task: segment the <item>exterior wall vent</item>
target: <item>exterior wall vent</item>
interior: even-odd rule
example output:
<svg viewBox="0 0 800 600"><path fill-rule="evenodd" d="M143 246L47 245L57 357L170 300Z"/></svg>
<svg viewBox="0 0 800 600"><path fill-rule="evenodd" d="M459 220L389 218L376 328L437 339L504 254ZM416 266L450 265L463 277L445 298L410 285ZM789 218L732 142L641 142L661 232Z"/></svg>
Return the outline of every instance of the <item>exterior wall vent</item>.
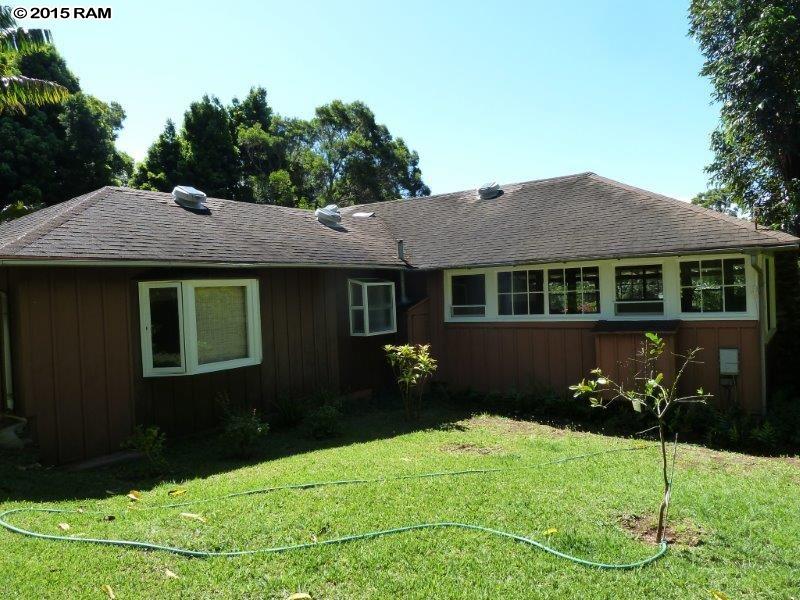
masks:
<svg viewBox="0 0 800 600"><path fill-rule="evenodd" d="M176 203L183 207L194 210L205 210L206 206L203 204L207 197L205 193L190 186L175 186L172 192L173 199Z"/></svg>
<svg viewBox="0 0 800 600"><path fill-rule="evenodd" d="M486 200L495 198L499 196L502 192L500 186L495 182L491 182L485 184L478 189L478 195L480 199Z"/></svg>
<svg viewBox="0 0 800 600"><path fill-rule="evenodd" d="M341 220L341 214L339 208L336 204L331 204L321 208L316 209L314 214L319 222L329 227L336 228L340 226Z"/></svg>

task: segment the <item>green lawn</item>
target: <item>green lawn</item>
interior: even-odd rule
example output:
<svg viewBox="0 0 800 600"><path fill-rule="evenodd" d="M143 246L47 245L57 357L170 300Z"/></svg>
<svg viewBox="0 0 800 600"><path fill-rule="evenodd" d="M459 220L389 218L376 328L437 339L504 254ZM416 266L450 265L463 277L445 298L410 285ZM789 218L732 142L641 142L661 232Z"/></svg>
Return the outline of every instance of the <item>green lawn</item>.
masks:
<svg viewBox="0 0 800 600"><path fill-rule="evenodd" d="M442 409L429 409L417 427L407 427L399 411L378 410L347 419L343 436L324 443L312 442L300 430L270 434L259 457L245 464L223 459L213 438L179 443L168 454L172 471L169 481L135 481L128 466L83 473L17 468L24 459L6 455L0 468L0 509L28 505L82 508L116 516L111 522L92 514L12 516L13 523L41 532L60 534L59 523L69 523L68 535L136 539L200 549L253 548L328 539L347 534L431 521L460 521L506 530L541 540L565 552L605 562L630 562L655 553L655 547L634 537L619 524L624 515L654 515L660 499L658 446L530 470L279 492L167 510L145 511L144 507L173 501L166 492L180 486L187 501L286 483L471 468L518 466L548 461L572 455L639 444L630 440L556 429L543 425L491 416L469 417ZM190 559L165 553L83 544L41 541L0 530L0 577L3 598L105 598L101 585L110 585L118 598L285 598L294 592L307 592L314 598L712 598L711 590L721 590L730 598L800 598L800 460L767 459L684 446L679 453L670 518L687 539L700 537L700 546L673 545L663 559L641 570L614 572L581 567L514 541L456 529L423 531L287 553L236 558ZM124 496L133 488L141 490L142 500L135 504ZM179 517L180 512L199 513L207 522Z"/></svg>

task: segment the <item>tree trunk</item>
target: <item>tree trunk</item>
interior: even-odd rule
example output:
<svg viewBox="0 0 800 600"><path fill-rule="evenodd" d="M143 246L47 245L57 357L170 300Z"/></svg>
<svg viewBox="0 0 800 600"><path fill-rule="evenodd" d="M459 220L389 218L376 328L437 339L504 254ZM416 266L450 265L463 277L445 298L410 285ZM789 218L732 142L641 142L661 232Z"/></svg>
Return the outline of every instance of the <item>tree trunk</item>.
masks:
<svg viewBox="0 0 800 600"><path fill-rule="evenodd" d="M662 460L662 469L664 485L664 496L660 506L657 533L657 542L660 543L664 540L666 524L665 521L666 512L669 501L669 484L665 434L665 427L663 421L659 419L659 432Z"/></svg>

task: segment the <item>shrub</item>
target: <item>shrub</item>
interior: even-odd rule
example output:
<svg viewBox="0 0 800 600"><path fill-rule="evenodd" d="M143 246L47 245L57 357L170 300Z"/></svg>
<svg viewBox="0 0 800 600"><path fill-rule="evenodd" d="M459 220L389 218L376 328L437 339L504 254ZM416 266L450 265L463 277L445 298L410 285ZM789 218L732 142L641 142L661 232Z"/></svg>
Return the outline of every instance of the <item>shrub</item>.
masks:
<svg viewBox="0 0 800 600"><path fill-rule="evenodd" d="M291 397L285 393L279 393L276 398L274 403L275 411L274 423L276 427L283 428L290 428L299 425L303 420L306 414L306 403L304 399Z"/></svg>
<svg viewBox="0 0 800 600"><path fill-rule="evenodd" d="M307 421L310 434L317 439L324 439L334 437L341 433L341 427L340 422L341 412L337 407L331 404L325 404L314 409L308 414Z"/></svg>
<svg viewBox="0 0 800 600"><path fill-rule="evenodd" d="M147 461L150 468L155 472L163 471L168 465L163 453L166 440L166 435L156 426L151 426L144 429L140 424L134 430L131 436L123 443L122 447L134 450L143 454Z"/></svg>
<svg viewBox="0 0 800 600"><path fill-rule="evenodd" d="M234 411L226 414L222 438L225 446L231 455L237 458L247 458L252 456L257 448L260 440L265 437L269 429L268 424L262 421L258 416L257 411L254 409L249 411Z"/></svg>
<svg viewBox="0 0 800 600"><path fill-rule="evenodd" d="M437 362L429 353L430 345L413 345L407 344L398 346L388 345L384 346L388 361L395 375L406 411L407 418L412 419L419 418L423 393L425 385L437 368Z"/></svg>
<svg viewBox="0 0 800 600"><path fill-rule="evenodd" d="M266 436L269 428L267 424L260 419L255 409L233 408L226 392L217 396L217 402L223 413L223 432L221 438L228 454L236 458L248 458L253 455L258 446L259 441Z"/></svg>

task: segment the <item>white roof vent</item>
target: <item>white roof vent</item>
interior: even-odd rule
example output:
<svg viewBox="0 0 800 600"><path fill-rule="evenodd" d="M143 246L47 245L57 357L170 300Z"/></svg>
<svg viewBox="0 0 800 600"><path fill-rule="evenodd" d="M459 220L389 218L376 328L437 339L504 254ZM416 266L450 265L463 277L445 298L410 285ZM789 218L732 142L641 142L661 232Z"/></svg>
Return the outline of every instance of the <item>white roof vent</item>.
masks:
<svg viewBox="0 0 800 600"><path fill-rule="evenodd" d="M485 184L478 189L478 195L480 199L486 200L495 198L499 196L502 192L500 186L495 182L491 182Z"/></svg>
<svg viewBox="0 0 800 600"><path fill-rule="evenodd" d="M342 218L339 208L336 204L331 204L321 208L316 209L314 214L319 222L327 226L335 228L339 226Z"/></svg>
<svg viewBox="0 0 800 600"><path fill-rule="evenodd" d="M175 186L172 192L173 199L176 203L183 207L195 210L205 210L206 206L203 204L206 199L206 195L205 193L190 186Z"/></svg>
<svg viewBox="0 0 800 600"><path fill-rule="evenodd" d="M374 216L375 212L356 212L351 215L355 218L368 218Z"/></svg>

